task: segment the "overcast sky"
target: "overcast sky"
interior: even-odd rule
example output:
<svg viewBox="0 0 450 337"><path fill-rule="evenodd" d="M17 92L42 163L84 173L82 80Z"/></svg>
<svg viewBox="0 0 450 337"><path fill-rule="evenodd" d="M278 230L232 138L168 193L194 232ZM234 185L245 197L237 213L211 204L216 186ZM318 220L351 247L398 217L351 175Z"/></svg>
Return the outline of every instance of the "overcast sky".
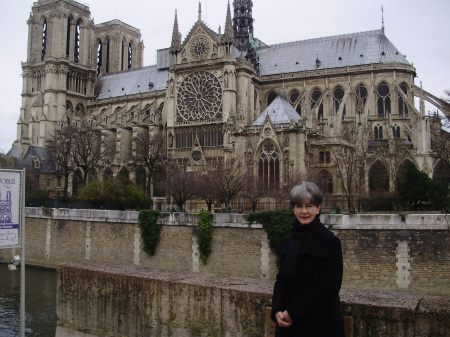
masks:
<svg viewBox="0 0 450 337"><path fill-rule="evenodd" d="M390 0L385 2L374 0L275 0L253 0L254 36L268 44L272 44L380 29L382 24L381 5L384 7L385 34L416 68L418 76L415 80L416 86L423 82L423 88L438 97L444 97L444 90L450 89L450 0ZM96 24L111 20L118 19L139 29L145 46L144 57L144 66L155 64L156 50L170 46L175 9L178 11L179 28L184 40L198 17L198 0L86 0L82 2L90 7L91 15ZM1 119L0 150L8 151L16 137L16 124L20 113L22 84L21 71L21 62L26 60L28 27L26 23L33 3L31 0L0 0L1 7L0 18L0 43L1 47L0 60L2 71L0 85L0 113ZM224 28L228 0L202 0L202 18L210 28L217 32L219 25ZM426 106L431 110L433 106Z"/></svg>

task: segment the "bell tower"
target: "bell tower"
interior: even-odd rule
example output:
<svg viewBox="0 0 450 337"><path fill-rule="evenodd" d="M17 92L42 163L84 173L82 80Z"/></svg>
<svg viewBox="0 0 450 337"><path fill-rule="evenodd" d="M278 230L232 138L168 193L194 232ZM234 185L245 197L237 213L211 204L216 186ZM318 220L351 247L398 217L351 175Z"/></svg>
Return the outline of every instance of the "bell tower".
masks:
<svg viewBox="0 0 450 337"><path fill-rule="evenodd" d="M236 40L236 46L239 50L246 51L250 48L249 39L249 34L253 35L253 25L252 10L253 4L252 0L235 0L233 3L234 9L233 28L234 32L234 36Z"/></svg>
<svg viewBox="0 0 450 337"><path fill-rule="evenodd" d="M93 25L90 15L89 7L72 0L53 0L43 1L34 1L28 22L28 38L27 59L22 64L23 87L22 92L22 103L19 120L17 124L17 138L15 145L32 145L45 146L45 141L61 123L81 123L85 116L88 97L92 95L95 78L95 64L92 63L90 38Z"/></svg>

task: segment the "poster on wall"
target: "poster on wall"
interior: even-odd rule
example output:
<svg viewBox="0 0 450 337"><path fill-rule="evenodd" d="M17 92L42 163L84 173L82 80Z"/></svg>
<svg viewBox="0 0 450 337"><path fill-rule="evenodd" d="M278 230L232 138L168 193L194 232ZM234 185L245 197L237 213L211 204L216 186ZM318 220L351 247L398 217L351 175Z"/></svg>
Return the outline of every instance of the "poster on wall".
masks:
<svg viewBox="0 0 450 337"><path fill-rule="evenodd" d="M23 205L24 202L23 197L24 186L25 181L23 171L11 170L6 170L0 169L0 249L7 248L15 248L21 246L20 233L22 219Z"/></svg>

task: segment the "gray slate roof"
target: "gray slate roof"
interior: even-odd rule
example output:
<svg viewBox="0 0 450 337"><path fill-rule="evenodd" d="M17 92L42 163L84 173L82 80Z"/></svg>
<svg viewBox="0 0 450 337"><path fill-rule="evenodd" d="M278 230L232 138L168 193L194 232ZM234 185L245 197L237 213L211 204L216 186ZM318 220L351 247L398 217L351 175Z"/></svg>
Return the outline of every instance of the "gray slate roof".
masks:
<svg viewBox="0 0 450 337"><path fill-rule="evenodd" d="M158 70L155 64L152 66L145 67L138 69L134 69L126 71L108 74L103 75L99 80L99 81L95 88L95 94L99 100L111 97L118 97L128 95L138 94L139 92L144 93L166 89L168 76L168 70ZM153 87L149 87L149 82L153 82Z"/></svg>
<svg viewBox="0 0 450 337"><path fill-rule="evenodd" d="M10 150L6 155L7 158L11 157L15 158L15 168L18 169L26 168L26 172L40 172L55 173L55 164L53 158L47 148L42 147L34 145L30 145L24 157L22 157L22 146L13 146ZM40 169L36 169L34 166L34 159L39 156L40 165Z"/></svg>
<svg viewBox="0 0 450 337"><path fill-rule="evenodd" d="M297 123L301 118L297 112L287 100L285 96L279 94L265 110L253 121L252 125L254 126L263 125L267 116L269 116L272 124L289 124L292 119Z"/></svg>
<svg viewBox="0 0 450 337"><path fill-rule="evenodd" d="M384 34L382 30L370 31L298 41L261 47L256 50L260 56L260 68L262 76L303 71L320 70L320 69L383 63L397 63L410 65L405 56L400 53ZM158 69L156 65L103 75L96 86L95 93L98 99L105 99L111 97L117 97L166 89L168 77L168 69ZM236 58L240 55L240 51L236 51ZM153 83L153 88L149 88L149 82ZM319 67L316 60L320 61Z"/></svg>
<svg viewBox="0 0 450 337"><path fill-rule="evenodd" d="M268 75L320 69L382 63L395 63L410 64L407 60L389 40L384 34L382 30L376 30L364 32L326 37L273 45L257 49L260 56L260 65L261 75ZM320 67L315 66L317 58L320 62Z"/></svg>

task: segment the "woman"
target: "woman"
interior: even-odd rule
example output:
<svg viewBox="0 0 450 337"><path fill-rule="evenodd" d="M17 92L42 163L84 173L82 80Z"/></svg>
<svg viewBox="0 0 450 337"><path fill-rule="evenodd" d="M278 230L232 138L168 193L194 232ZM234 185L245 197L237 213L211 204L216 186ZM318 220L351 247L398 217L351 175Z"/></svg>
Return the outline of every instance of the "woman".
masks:
<svg viewBox="0 0 450 337"><path fill-rule="evenodd" d="M292 188L290 196L290 204L297 219L293 223L292 234L284 239L280 248L280 266L274 287L272 302L272 320L277 323L275 337L296 337L300 336L311 337L344 337L343 317L340 304L339 293L342 281L343 268L341 244L339 239L321 223L319 217L323 199L322 193L315 183L309 182L305 182Z"/></svg>

